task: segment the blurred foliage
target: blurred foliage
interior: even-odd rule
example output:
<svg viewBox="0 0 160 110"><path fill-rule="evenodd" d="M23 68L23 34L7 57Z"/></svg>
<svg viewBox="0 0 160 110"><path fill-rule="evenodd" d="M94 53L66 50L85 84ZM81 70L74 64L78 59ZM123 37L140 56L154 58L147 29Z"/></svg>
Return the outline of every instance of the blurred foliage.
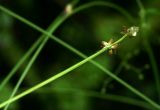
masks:
<svg viewBox="0 0 160 110"><path fill-rule="evenodd" d="M159 57L160 53L159 49L160 45L159 22L160 13L159 15L160 0L143 0L142 3L143 3L147 13L147 36L141 36L141 29L137 37L126 40L120 44L116 54L111 56L106 53L96 58L95 60L114 73L123 61L119 76L126 81L143 92L148 96L157 101L155 86L155 82L153 77L152 70L148 56L142 42L146 38L151 45L158 67L160 63ZM116 10L111 8L97 7L91 8L72 16L64 23L58 29L54 34L59 38L63 40L89 56L101 48L101 41L104 40L108 41L111 37L115 40L122 36L121 32L124 26L128 27L134 25L140 26L139 8L135 0L107 0L125 9L135 20L136 24L131 23L127 18ZM108 109L115 109L120 108L125 110L134 108L138 110L143 109L141 108L132 106L108 101L89 97L81 95L78 93L72 93L63 92L63 90L60 92L54 92L48 93L48 90L43 94L37 93L30 95L14 104L10 109L23 110L33 109L58 110L85 110ZM32 44L38 38L40 34L34 30L10 16L0 11L0 82L5 78L10 70L29 48ZM50 40L45 47L27 76L20 89L21 92L24 88L28 88L71 66L82 59L60 45L51 40ZM24 17L43 28L47 28L52 21L56 18L59 13L63 11L65 5L71 1L69 0L45 0L41 1L35 0L1 0L0 3L23 17ZM103 83L109 78L101 71L91 64L87 63L51 84L47 86L47 87L52 89L67 88L71 89L74 88L97 91L101 92L103 85ZM112 80L105 88L107 93L113 93L137 98L135 95L119 84ZM9 83L0 93L0 102L8 98L11 91L25 67L27 62L19 68L19 70ZM83 0L78 3L78 5L93 1L91 0ZM41 89L45 92L45 89Z"/></svg>

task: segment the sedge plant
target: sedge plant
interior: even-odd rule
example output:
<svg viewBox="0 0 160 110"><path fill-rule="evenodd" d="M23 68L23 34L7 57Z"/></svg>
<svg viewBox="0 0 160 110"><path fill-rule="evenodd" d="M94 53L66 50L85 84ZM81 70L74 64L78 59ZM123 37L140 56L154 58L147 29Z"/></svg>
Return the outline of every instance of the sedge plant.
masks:
<svg viewBox="0 0 160 110"><path fill-rule="evenodd" d="M71 71L76 68L89 61L105 72L114 79L116 80L123 85L148 102L156 108L158 109L160 108L158 104L157 104L151 100L135 89L127 83L122 80L106 69L98 64L97 62L92 61L92 59L102 53L107 50L111 51L110 52L114 50L117 44L122 41L125 37L130 36L136 36L138 28L134 26L128 29L127 33L121 38L115 42L114 43L110 42L107 42L103 41L104 48L103 48L96 53L86 58L86 56L82 54L80 54L81 56L85 58L86 59L82 61L67 69L50 78L39 84L38 84L30 89L29 89L14 97L13 97L18 89L18 88L28 71L38 55L46 43L49 38L50 37L61 44L62 44L69 48L70 46L66 44L65 43L54 36L52 34L59 25L64 21L71 15L87 7L93 6L97 4L103 4L103 2L93 2L93 3L89 5L85 5L74 10L72 10L72 6L71 4L67 5L65 12L66 14L63 13L56 19L51 27L52 28L45 31L32 23L27 21L21 17L20 16L16 16L18 19L33 27L35 29L47 35L47 38L46 36L40 37L42 39L38 40L37 41L39 46L37 49L35 53L28 64L22 75L23 75L21 80L19 80L20 82L16 85L18 85L13 94L9 100L1 104L0 103L0 107L2 107L14 101L19 99L28 94L31 93L41 87L57 79ZM5 11L6 12L7 12L13 16L15 16L14 13L12 13L1 6L0 9ZM116 7L112 4L108 4L110 5L114 7ZM31 48L32 52L34 49L33 47L33 49ZM75 49L71 49L71 50L75 50L76 51Z"/></svg>

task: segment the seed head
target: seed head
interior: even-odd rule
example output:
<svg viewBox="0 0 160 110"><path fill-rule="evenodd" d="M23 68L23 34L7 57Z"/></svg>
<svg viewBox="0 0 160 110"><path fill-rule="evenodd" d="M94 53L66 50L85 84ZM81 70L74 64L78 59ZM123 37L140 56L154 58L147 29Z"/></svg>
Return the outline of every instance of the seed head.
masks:
<svg viewBox="0 0 160 110"><path fill-rule="evenodd" d="M116 49L118 48L118 44L114 44L114 45L111 44L113 43L113 39L110 39L107 43L106 41L102 41L102 45L103 47L109 47L109 50L108 50L109 55L111 55L113 54L116 53ZM112 45L112 46L111 45Z"/></svg>
<svg viewBox="0 0 160 110"><path fill-rule="evenodd" d="M67 6L66 4L65 10L66 14L71 14L73 10L73 5L72 4L68 4Z"/></svg>
<svg viewBox="0 0 160 110"><path fill-rule="evenodd" d="M123 26L123 29L121 33L123 34L127 34L131 37L133 37L137 36L138 30L139 32L139 27L133 26L129 28L128 28L125 26Z"/></svg>
<svg viewBox="0 0 160 110"><path fill-rule="evenodd" d="M129 28L128 27L127 32L129 35L134 37L137 36L137 32L139 31L139 27L133 26Z"/></svg>

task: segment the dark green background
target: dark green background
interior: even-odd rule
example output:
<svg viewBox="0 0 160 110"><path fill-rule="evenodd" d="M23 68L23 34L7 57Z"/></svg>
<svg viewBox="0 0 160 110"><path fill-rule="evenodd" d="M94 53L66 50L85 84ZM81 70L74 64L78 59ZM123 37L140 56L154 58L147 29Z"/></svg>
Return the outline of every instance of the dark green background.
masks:
<svg viewBox="0 0 160 110"><path fill-rule="evenodd" d="M40 110L93 110L101 109L100 110L108 109L112 110L116 109L131 110L142 110L142 108L118 102L106 100L100 98L90 97L81 94L81 91L89 90L94 91L101 92L104 83L108 76L91 64L87 63L54 82L15 102L10 106L10 110L27 110L31 109ZM152 67L145 47L142 41L147 40L150 45L156 60L157 64L156 66L159 67L160 61L159 57L160 53L160 33L159 35L160 28L159 22L160 13L159 15L160 0L143 0L142 2L147 12L146 16L146 20L148 28L147 30L140 29L140 31L136 37L124 40L119 46L115 54L110 56L107 52L97 57L95 60L114 73L116 72L119 65L123 63L119 76L121 78L154 100L158 101L154 78L153 76ZM121 32L123 29L123 25L129 27L135 25L140 27L140 22L139 12L140 10L135 0L106 0L119 6L126 10L134 18L134 23L129 20L117 10L109 7L98 6L90 8L72 16L72 17L66 20L56 31L54 35L63 40L82 52L89 56L101 48L101 41L104 40L108 41L111 37L115 40L122 36ZM12 68L41 34L23 23L0 11L0 82L4 79ZM19 91L19 93L26 89L31 87L61 71L68 68L83 59L71 52L52 40L49 40L26 77ZM63 11L66 4L70 2L70 0L0 0L0 4L6 7L14 12L36 24L44 29L46 29L57 16ZM115 81L114 80L107 85L106 86L106 94L110 93L140 99L134 94ZM25 67L27 63L25 63L0 93L0 103L8 98ZM92 0L80 0L77 6L94 1ZM146 34L142 34L143 31Z"/></svg>

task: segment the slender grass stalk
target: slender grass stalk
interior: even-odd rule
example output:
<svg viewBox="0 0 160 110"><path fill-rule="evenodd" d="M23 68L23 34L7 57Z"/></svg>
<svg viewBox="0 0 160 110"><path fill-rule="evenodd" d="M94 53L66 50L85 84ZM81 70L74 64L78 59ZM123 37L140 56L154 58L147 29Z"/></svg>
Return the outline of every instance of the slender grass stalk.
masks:
<svg viewBox="0 0 160 110"><path fill-rule="evenodd" d="M152 69L152 71L154 76L156 87L157 94L158 96L158 100L160 104L160 78L158 68L155 57L154 56L153 52L147 38L143 38L146 37L147 37L149 33L146 26L147 26L146 16L146 12L144 7L140 0L137 0L137 3L140 9L140 14L141 26L142 30L141 28L142 31L143 41L144 46L149 58Z"/></svg>
<svg viewBox="0 0 160 110"><path fill-rule="evenodd" d="M33 92L34 91L46 85L59 78L63 76L73 70L84 64L94 58L106 51L106 50L110 48L114 45L119 43L120 42L129 35L127 34L124 35L124 36L112 44L111 44L107 46L106 46L94 54L87 58L74 65L67 69L57 74L50 78L49 78L46 80L27 90L22 93L21 94L9 99L9 100L6 101L1 104L0 103L0 108L4 107L4 106L9 104L14 101L19 99L20 98L21 98L26 95ZM45 42L47 39L44 40L44 41L40 46L38 50L40 51L40 50L43 46L45 43ZM36 51L37 54L34 55L32 59L31 58L32 63L38 53L38 51ZM29 66L31 65L29 62ZM28 67L26 70L27 72ZM24 75L23 73L22 77Z"/></svg>

